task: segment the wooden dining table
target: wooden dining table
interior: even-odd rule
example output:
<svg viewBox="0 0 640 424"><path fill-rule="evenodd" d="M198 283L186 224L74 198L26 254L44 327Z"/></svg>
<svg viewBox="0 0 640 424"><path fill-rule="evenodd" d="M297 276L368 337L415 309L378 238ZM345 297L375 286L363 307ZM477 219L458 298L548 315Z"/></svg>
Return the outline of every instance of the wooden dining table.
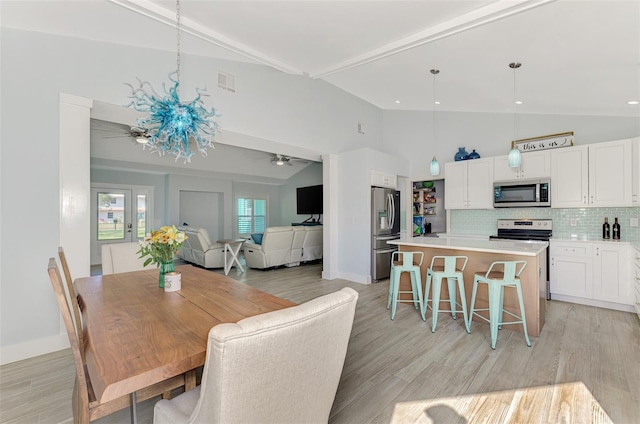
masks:
<svg viewBox="0 0 640 424"><path fill-rule="evenodd" d="M209 330L219 323L235 323L241 319L297 305L292 302L272 295L225 276L200 268L187 265L175 267L181 274L181 291L167 292L158 287L158 273L156 269L81 278L74 283L81 304L86 337L85 349L87 369L97 399L104 402L131 394L134 401L136 391L181 374L190 372L204 364ZM195 385L195 376L187 384L187 390ZM135 408L131 416L135 421Z"/></svg>

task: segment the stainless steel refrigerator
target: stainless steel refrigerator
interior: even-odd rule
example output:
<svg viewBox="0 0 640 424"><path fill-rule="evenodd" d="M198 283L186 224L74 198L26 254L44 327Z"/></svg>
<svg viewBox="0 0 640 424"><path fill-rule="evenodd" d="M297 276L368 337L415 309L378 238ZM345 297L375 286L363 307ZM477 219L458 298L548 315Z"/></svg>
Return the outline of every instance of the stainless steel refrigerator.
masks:
<svg viewBox="0 0 640 424"><path fill-rule="evenodd" d="M387 244L387 241L400 238L400 192L396 190L392 189L376 187L371 187L371 214L372 234L371 238L372 242L371 249L371 273L373 283L390 276L391 259L392 253L397 250L397 246Z"/></svg>

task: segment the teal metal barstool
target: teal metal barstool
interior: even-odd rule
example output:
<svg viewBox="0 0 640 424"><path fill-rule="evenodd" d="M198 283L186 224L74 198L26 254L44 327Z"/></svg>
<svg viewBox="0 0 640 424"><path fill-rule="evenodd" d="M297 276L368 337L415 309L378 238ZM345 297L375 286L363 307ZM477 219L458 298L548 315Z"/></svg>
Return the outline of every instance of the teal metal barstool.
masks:
<svg viewBox="0 0 640 424"><path fill-rule="evenodd" d="M465 256L434 256L428 269L426 275L425 300L423 308L423 314L429 306L429 293L431 287L432 332L435 332L437 323L438 315L441 311L439 307L440 302L448 300L446 299L441 300L440 296L442 280L446 278L448 286L450 309L441 312L451 312L453 319L456 319L456 313L462 312L466 329L469 332L465 291L463 273L469 258ZM458 303L456 299L456 280L460 294L461 303Z"/></svg>
<svg viewBox="0 0 640 424"><path fill-rule="evenodd" d="M497 261L492 263L488 271L481 273L475 273L472 294L468 326L469 330L474 313L479 318L489 322L490 328L492 349L495 349L497 338L498 329L507 324L522 324L527 345L531 346L528 334L524 306L521 284L519 276L527 265L527 261ZM503 309L504 300L504 291L505 287L515 287L519 303L520 312L520 316L514 314ZM484 283L488 285L488 293L489 307L480 309L474 308L477 291L477 287L479 283ZM517 319L516 321L503 322L503 312ZM489 311L489 319L477 313L477 311ZM494 271L494 267L499 268Z"/></svg>
<svg viewBox="0 0 640 424"><path fill-rule="evenodd" d="M423 252L394 252L392 255L389 291L387 309L392 305L391 321L395 318L396 310L398 302L413 302L415 307L421 314L423 321L425 320L424 308L422 307L423 303L421 277L421 272L420 267L422 263L424 256ZM411 291L405 290L399 291L400 279L402 272L409 272L411 279ZM402 293L412 293L413 297L411 300L402 300L397 297Z"/></svg>

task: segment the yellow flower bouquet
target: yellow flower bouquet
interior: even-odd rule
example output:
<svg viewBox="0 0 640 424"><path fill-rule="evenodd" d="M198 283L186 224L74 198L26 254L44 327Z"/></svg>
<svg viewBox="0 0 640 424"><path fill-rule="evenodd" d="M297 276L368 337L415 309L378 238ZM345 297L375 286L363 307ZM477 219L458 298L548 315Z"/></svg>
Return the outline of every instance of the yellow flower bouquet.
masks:
<svg viewBox="0 0 640 424"><path fill-rule="evenodd" d="M169 226L164 226L159 229L148 234L140 243L139 258L143 258L149 256L144 263L144 267L152 263L161 264L166 262L173 261L175 254L187 238L185 232L178 230L174 225Z"/></svg>

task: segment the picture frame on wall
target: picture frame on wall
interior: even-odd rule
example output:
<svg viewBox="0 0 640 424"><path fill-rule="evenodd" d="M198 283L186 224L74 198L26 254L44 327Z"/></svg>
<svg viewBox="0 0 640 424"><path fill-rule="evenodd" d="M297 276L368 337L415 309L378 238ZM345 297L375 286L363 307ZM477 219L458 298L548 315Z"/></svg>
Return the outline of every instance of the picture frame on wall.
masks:
<svg viewBox="0 0 640 424"><path fill-rule="evenodd" d="M549 135L524 139L516 140L512 141L511 149L516 148L523 153L542 150L552 149L566 147L574 146L574 132L566 132L562 133Z"/></svg>

